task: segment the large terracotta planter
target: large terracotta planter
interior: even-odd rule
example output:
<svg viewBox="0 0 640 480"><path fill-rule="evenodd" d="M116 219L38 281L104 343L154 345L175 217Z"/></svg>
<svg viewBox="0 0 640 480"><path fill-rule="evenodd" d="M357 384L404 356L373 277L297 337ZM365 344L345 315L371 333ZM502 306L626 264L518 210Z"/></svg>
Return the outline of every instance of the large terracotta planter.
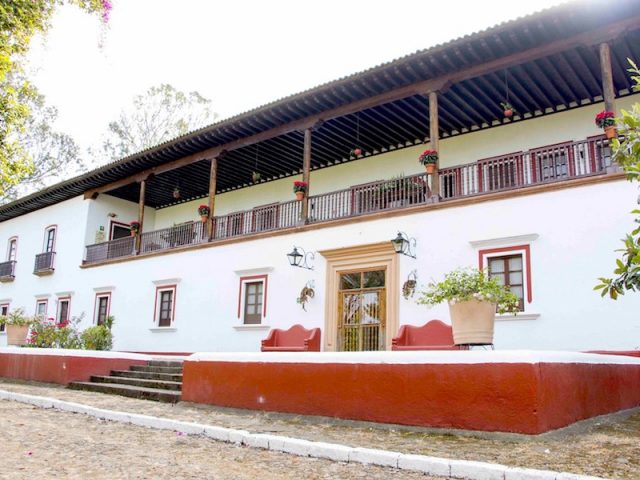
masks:
<svg viewBox="0 0 640 480"><path fill-rule="evenodd" d="M28 325L23 326L13 325L6 325L7 337L7 345L24 345L26 342L26 338L28 333L29 327Z"/></svg>
<svg viewBox="0 0 640 480"><path fill-rule="evenodd" d="M454 340L454 344L492 344L493 340L496 305L488 302L483 302L475 300L472 300L453 304L449 304Z"/></svg>
<svg viewBox="0 0 640 480"><path fill-rule="evenodd" d="M208 220L209 216L207 215L201 215L201 221L202 223L206 223Z"/></svg>

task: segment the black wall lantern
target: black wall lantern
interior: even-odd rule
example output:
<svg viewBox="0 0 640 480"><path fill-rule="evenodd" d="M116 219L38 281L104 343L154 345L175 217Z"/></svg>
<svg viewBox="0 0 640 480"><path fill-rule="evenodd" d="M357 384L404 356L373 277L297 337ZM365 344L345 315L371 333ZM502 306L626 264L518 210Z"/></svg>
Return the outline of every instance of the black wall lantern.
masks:
<svg viewBox="0 0 640 480"><path fill-rule="evenodd" d="M307 252L301 247L294 246L293 251L287 254L288 260L291 266L313 270L313 266L308 263L316 258L313 252Z"/></svg>
<svg viewBox="0 0 640 480"><path fill-rule="evenodd" d="M409 238L406 233L402 232L398 232L397 236L393 239L391 241L394 249L397 254L402 254L410 257L416 259L415 251L416 245L416 238Z"/></svg>

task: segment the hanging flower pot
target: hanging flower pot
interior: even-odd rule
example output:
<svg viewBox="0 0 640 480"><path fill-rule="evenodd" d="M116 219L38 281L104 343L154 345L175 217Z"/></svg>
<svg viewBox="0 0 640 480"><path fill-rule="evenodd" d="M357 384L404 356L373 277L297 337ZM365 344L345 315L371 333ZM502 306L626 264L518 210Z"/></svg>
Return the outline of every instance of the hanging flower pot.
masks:
<svg viewBox="0 0 640 480"><path fill-rule="evenodd" d="M198 207L198 213L201 217L201 219L202 223L206 223L209 217L210 211L209 206L204 204L203 204Z"/></svg>
<svg viewBox="0 0 640 480"><path fill-rule="evenodd" d="M308 184L306 182L302 181L294 181L293 190L296 196L296 200L300 200L304 199L306 193L308 188Z"/></svg>
<svg viewBox="0 0 640 480"><path fill-rule="evenodd" d="M509 118L513 116L515 110L511 104L507 102L503 102L502 101L501 106L503 109L503 113L505 118Z"/></svg>
<svg viewBox="0 0 640 480"><path fill-rule="evenodd" d="M608 139L616 138L617 134L615 126L616 124L615 117L615 113L610 111L602 111L596 115L595 122L598 127L604 129L606 135Z"/></svg>
<svg viewBox="0 0 640 480"><path fill-rule="evenodd" d="M140 223L137 221L134 221L130 222L130 233L132 237L135 237L140 231Z"/></svg>
<svg viewBox="0 0 640 480"><path fill-rule="evenodd" d="M419 162L425 167L427 174L432 174L436 171L437 167L438 157L438 152L434 150L426 150L419 156Z"/></svg>
<svg viewBox="0 0 640 480"><path fill-rule="evenodd" d="M261 178L261 174L258 172L254 171L252 174L252 179L253 183L257 183L259 182Z"/></svg>
<svg viewBox="0 0 640 480"><path fill-rule="evenodd" d="M362 155L362 149L358 147L356 147L350 151L350 156L358 157Z"/></svg>

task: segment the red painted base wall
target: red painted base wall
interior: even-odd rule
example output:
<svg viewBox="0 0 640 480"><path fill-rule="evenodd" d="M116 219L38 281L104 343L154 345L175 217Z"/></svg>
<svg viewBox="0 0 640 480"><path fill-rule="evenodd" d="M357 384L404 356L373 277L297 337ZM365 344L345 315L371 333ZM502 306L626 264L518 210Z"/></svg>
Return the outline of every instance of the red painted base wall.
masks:
<svg viewBox="0 0 640 480"><path fill-rule="evenodd" d="M536 434L568 425L579 420L640 405L640 365L608 364L534 363L422 364L269 363L264 362L184 361L182 400L232 407L408 425Z"/></svg>
<svg viewBox="0 0 640 480"><path fill-rule="evenodd" d="M22 354L0 353L0 377L61 384L65 385L73 381L88 381L91 375L107 375L112 370L127 370L132 365L142 365L147 364L145 360L128 359L56 355L36 355Z"/></svg>

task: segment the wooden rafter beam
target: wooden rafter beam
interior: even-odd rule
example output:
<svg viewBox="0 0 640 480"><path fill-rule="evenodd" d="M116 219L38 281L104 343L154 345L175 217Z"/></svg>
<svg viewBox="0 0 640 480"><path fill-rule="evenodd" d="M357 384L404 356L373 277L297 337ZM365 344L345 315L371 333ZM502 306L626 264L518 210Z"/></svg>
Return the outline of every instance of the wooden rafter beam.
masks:
<svg viewBox="0 0 640 480"><path fill-rule="evenodd" d="M85 198L92 198L96 194L110 191L125 185L146 179L151 175L156 175L200 161L210 159L217 156L224 150L230 151L245 147L288 133L316 127L317 123L416 95L424 95L434 91L444 91L451 84L500 70L529 61L555 54L583 45L589 46L613 40L626 31L638 26L638 17L631 18L594 30L588 31L560 40L527 50L501 57L491 61L479 64L431 79L418 82L318 113L296 121L285 124L218 146L148 169L126 178L86 191Z"/></svg>

